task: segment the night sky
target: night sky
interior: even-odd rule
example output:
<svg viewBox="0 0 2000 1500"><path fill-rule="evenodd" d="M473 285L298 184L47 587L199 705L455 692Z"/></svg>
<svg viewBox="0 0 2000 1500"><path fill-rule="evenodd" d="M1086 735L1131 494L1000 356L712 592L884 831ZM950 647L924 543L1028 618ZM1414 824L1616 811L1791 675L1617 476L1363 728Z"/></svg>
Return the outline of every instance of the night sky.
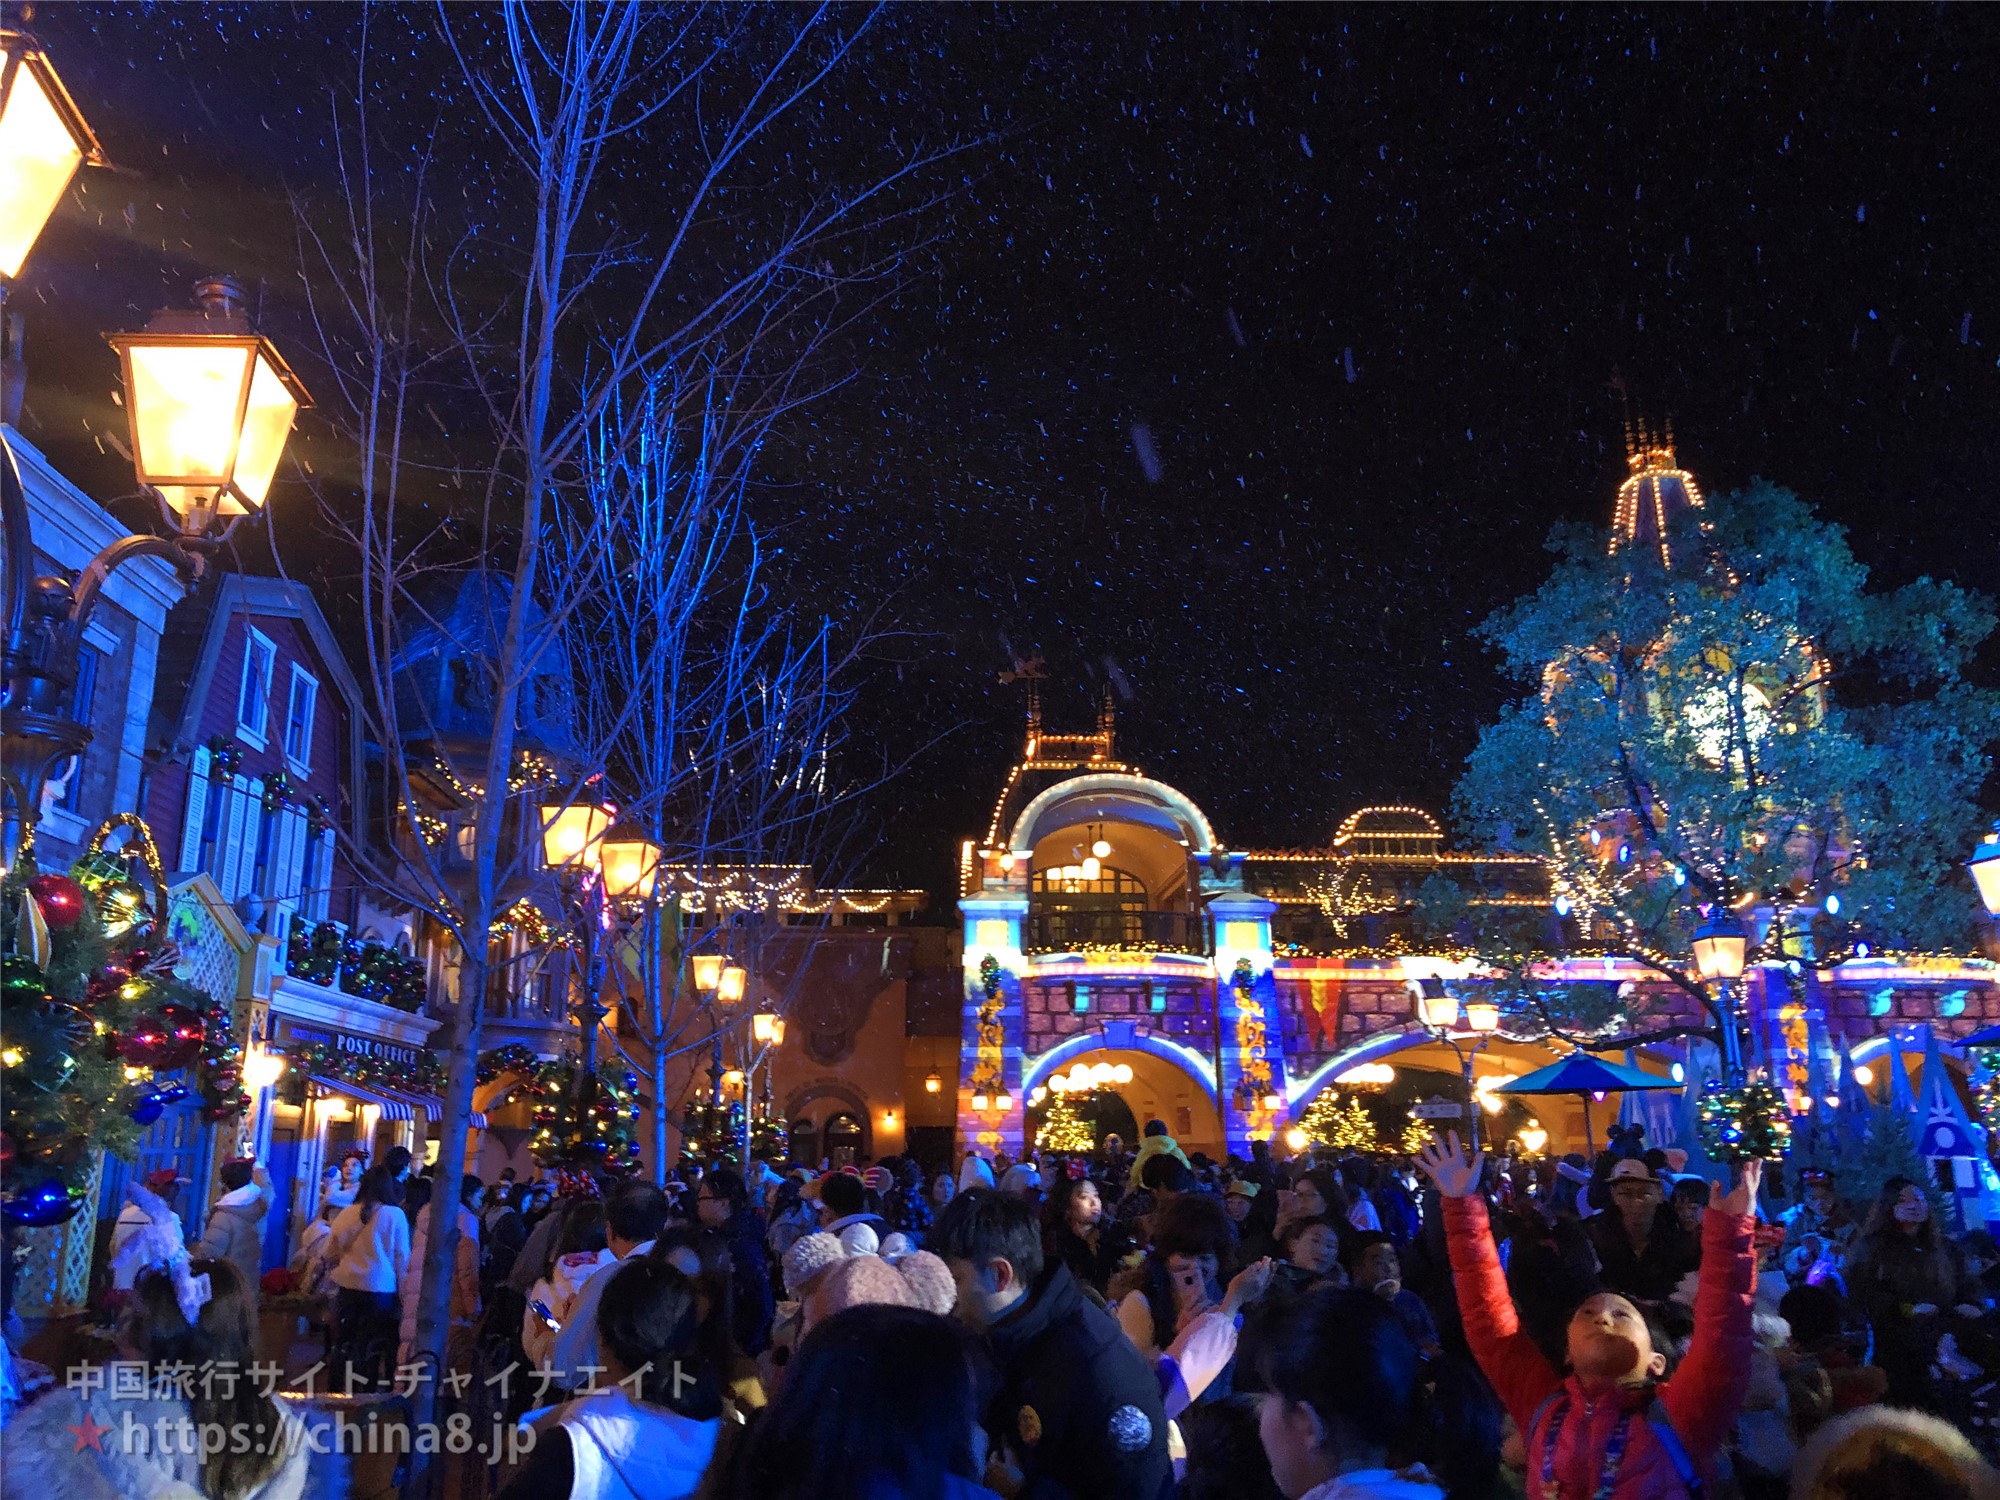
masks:
<svg viewBox="0 0 2000 1500"><path fill-rule="evenodd" d="M1019 740L1020 691L997 681L1014 657L1046 657L1051 727L1086 729L1102 683L1118 690L1123 752L1196 798L1231 846L1323 844L1344 812L1374 801L1444 805L1475 733L1511 692L1470 627L1545 576L1553 523L1607 520L1623 464L1625 412L1675 423L1682 462L1712 491L1761 475L1812 497L1888 584L1929 572L2000 592L2000 33L2000 14L1982 7L1164 9L1078 6L890 10L816 116L830 166L892 141L988 138L936 170L900 286L839 351L857 376L776 446L759 513L785 540L788 589L868 610L901 633L863 694L853 756L911 760L874 804L883 839L860 875L947 887L957 839L977 831ZM29 322L28 434L101 498L131 488L130 469L98 437L124 428L100 331L135 324L205 270L230 270L262 286L265 331L296 348L298 262L286 192L324 185L326 114L353 11L185 6L44 8L34 25L122 171L85 175L15 291ZM339 606L340 571L313 519L278 496L278 550ZM407 55L411 136L429 129L448 85L418 47Z"/></svg>

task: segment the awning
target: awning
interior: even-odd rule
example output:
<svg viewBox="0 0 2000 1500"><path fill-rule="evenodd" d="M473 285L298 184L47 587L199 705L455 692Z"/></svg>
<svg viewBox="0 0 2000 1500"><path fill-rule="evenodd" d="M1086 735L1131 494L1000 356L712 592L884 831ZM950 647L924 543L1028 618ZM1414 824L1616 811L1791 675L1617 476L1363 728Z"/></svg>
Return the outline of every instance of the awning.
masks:
<svg viewBox="0 0 2000 1500"><path fill-rule="evenodd" d="M443 1117L442 1099L432 1093L409 1093L380 1086L365 1086L349 1080L311 1074L311 1082L330 1091L343 1094L358 1101L378 1106L383 1119L393 1121L412 1121L420 1116L431 1124L440 1123ZM484 1130L488 1126L484 1113L474 1110L471 1120L471 1128Z"/></svg>

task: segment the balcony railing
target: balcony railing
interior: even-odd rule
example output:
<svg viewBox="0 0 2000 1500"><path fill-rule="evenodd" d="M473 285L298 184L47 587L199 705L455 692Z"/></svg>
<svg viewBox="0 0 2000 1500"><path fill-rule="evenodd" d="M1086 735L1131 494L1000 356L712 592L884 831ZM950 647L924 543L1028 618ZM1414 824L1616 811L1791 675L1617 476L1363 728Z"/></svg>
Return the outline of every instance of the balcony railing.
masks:
<svg viewBox="0 0 2000 1500"><path fill-rule="evenodd" d="M1035 953L1094 951L1161 952L1208 956L1213 950L1208 922L1204 915L1169 911L1055 911L1031 911L1024 927L1024 952Z"/></svg>

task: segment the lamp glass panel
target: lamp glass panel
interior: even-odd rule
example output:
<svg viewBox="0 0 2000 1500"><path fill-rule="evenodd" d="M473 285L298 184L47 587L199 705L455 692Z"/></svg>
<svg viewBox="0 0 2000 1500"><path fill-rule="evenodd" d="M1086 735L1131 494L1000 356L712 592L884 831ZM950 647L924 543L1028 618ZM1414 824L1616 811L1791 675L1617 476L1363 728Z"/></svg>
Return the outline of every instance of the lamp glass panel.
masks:
<svg viewBox="0 0 2000 1500"><path fill-rule="evenodd" d="M122 343L127 365L126 398L130 406L137 468L141 482L207 493L227 483L236 449L238 408L255 350L248 341L217 341L198 344L155 344L137 336ZM222 512L244 513L241 504L224 501Z"/></svg>
<svg viewBox="0 0 2000 1500"><path fill-rule="evenodd" d="M743 999L747 982L747 971L740 966L728 965L722 970L716 992L718 1000L725 1004L735 1004Z"/></svg>
<svg viewBox="0 0 2000 1500"><path fill-rule="evenodd" d="M553 868L572 868L595 861L594 848L611 825L611 817L607 809L579 802L568 806L551 805L542 807L544 852L548 865Z"/></svg>
<svg viewBox="0 0 2000 1500"><path fill-rule="evenodd" d="M235 497L250 512L262 508L296 415L299 403L261 350L256 354L248 404L231 481Z"/></svg>
<svg viewBox="0 0 2000 1500"><path fill-rule="evenodd" d="M0 278L16 278L28 254L83 159L83 153L44 88L38 71L22 62L0 118ZM0 61L11 60L12 51L0 54Z"/></svg>
<svg viewBox="0 0 2000 1500"><path fill-rule="evenodd" d="M753 1019L753 1039L760 1044L768 1044L773 1042L775 1029L780 1023L780 1018L771 1012L760 1012Z"/></svg>
<svg viewBox="0 0 2000 1500"><path fill-rule="evenodd" d="M614 839L607 837L599 845L599 858L607 895L618 900L644 899L651 896L655 887L661 856L660 848L643 837Z"/></svg>
<svg viewBox="0 0 2000 1500"><path fill-rule="evenodd" d="M1446 994L1437 996L1425 995L1419 999L1419 1011L1422 1022L1426 1027L1447 1028L1457 1025L1459 1013L1459 1002L1455 997Z"/></svg>
<svg viewBox="0 0 2000 1500"><path fill-rule="evenodd" d="M703 993L712 993L717 989L726 960L723 954L697 954L691 959L696 988Z"/></svg>
<svg viewBox="0 0 2000 1500"><path fill-rule="evenodd" d="M1472 1002L1465 1007L1467 1022L1471 1030L1478 1033L1486 1033L1494 1031L1499 1026L1500 1014L1499 1007L1491 1002Z"/></svg>
<svg viewBox="0 0 2000 1500"><path fill-rule="evenodd" d="M1970 864L1970 869L1982 903L1990 913L2000 915L2000 845L1988 843L1981 846L1978 854Z"/></svg>

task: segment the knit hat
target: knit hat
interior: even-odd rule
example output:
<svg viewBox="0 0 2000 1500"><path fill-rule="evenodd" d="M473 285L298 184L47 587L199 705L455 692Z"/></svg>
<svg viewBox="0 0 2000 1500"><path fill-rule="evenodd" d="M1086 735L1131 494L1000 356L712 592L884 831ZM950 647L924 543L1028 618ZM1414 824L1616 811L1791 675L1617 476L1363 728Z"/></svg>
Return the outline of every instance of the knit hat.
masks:
<svg viewBox="0 0 2000 1500"><path fill-rule="evenodd" d="M958 1181L960 1191L976 1187L994 1187L994 1178L991 1165L975 1152L968 1152L961 1165Z"/></svg>
<svg viewBox="0 0 2000 1500"><path fill-rule="evenodd" d="M799 1237L785 1254L782 1265L783 1278L788 1297L794 1301L802 1300L823 1272L847 1258L847 1250L835 1236L822 1232L817 1232Z"/></svg>

